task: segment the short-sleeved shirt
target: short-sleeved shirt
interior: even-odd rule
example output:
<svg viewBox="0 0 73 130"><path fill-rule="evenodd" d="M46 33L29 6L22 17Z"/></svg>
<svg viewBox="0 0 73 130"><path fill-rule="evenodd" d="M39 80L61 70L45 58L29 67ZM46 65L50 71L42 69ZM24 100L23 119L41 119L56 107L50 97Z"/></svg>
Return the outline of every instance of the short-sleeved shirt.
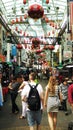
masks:
<svg viewBox="0 0 73 130"><path fill-rule="evenodd" d="M24 88L22 92L22 97L26 96L27 99L29 95L29 93L31 88L30 87L28 83ZM38 84L37 89L40 96L43 92L43 89L41 85L42 84ZM35 82L31 82L30 85L35 86L36 86L36 83ZM41 104L41 110L42 108L42 102ZM29 110L28 107L27 110Z"/></svg>

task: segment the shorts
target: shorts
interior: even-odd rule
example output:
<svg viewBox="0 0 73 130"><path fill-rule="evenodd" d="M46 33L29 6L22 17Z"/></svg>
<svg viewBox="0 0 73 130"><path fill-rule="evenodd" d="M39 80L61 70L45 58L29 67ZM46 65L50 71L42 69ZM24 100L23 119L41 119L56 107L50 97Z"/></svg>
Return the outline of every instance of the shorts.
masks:
<svg viewBox="0 0 73 130"><path fill-rule="evenodd" d="M40 111L27 111L27 119L29 126L34 126L36 122L37 125L40 125L42 117L42 110L38 110Z"/></svg>

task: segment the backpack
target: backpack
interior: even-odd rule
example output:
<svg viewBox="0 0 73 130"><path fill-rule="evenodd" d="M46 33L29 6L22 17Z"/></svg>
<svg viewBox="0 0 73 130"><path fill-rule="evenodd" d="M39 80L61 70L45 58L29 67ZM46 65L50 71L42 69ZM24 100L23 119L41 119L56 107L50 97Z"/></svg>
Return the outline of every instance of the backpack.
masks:
<svg viewBox="0 0 73 130"><path fill-rule="evenodd" d="M41 106L41 103L40 96L37 89L38 84L35 85L37 86L31 86L29 83L30 89L31 87L29 94L28 99L27 97L28 108L33 111L37 111L40 110Z"/></svg>

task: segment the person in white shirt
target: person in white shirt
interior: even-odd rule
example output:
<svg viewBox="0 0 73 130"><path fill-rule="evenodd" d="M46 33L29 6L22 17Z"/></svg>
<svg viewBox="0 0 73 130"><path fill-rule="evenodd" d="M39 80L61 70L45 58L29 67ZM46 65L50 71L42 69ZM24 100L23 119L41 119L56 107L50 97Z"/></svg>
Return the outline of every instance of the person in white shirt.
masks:
<svg viewBox="0 0 73 130"><path fill-rule="evenodd" d="M27 119L30 129L30 130L34 130L34 126L36 122L37 125L36 130L40 130L40 126L42 117L42 113L44 102L43 89L41 85L42 84L38 84L37 88L36 88L40 96L41 104L41 108L39 110L35 111L29 109L28 106L28 102L27 105ZM23 91L22 92L22 100L26 102L27 102L27 99L29 95L30 89L31 89L29 85L30 83L30 85L35 87L36 85L36 81L35 83L36 76L34 72L31 72L29 75L29 84L28 84L25 86Z"/></svg>
<svg viewBox="0 0 73 130"><path fill-rule="evenodd" d="M21 99L22 105L22 112L20 117L19 115L19 119L25 119L26 117L26 106L27 106L26 102L22 101L23 100ZM21 93L21 95L20 93L22 99L22 94L23 93L24 89L24 87L29 83L27 81L23 81L19 88L19 91L17 92Z"/></svg>

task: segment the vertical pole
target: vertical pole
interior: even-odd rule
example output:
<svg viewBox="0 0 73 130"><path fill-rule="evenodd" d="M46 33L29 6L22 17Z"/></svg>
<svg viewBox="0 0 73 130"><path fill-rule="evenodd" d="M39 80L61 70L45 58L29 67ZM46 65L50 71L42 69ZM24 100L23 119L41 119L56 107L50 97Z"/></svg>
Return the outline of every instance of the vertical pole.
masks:
<svg viewBox="0 0 73 130"><path fill-rule="evenodd" d="M21 50L18 50L18 64L20 67L21 63Z"/></svg>
<svg viewBox="0 0 73 130"><path fill-rule="evenodd" d="M7 62L10 62L10 43L7 43Z"/></svg>
<svg viewBox="0 0 73 130"><path fill-rule="evenodd" d="M59 65L62 66L62 47L63 46L59 45Z"/></svg>
<svg viewBox="0 0 73 130"><path fill-rule="evenodd" d="M51 64L53 68L53 51L51 51Z"/></svg>

